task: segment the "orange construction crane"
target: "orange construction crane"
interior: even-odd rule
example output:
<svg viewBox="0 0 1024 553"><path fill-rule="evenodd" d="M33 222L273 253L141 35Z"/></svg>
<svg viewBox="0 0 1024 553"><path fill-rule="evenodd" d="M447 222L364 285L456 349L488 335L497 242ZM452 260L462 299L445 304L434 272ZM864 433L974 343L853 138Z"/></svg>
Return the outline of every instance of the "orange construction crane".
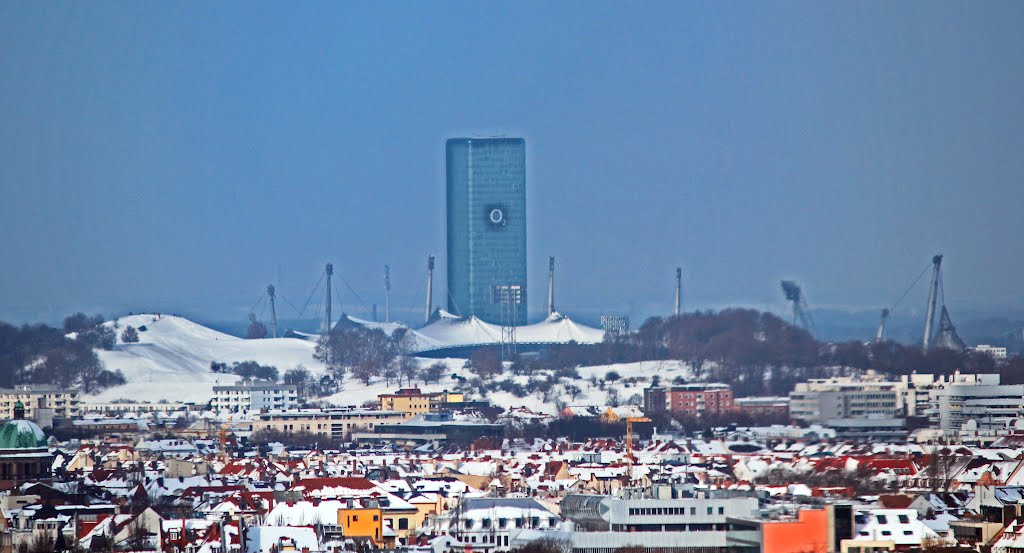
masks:
<svg viewBox="0 0 1024 553"><path fill-rule="evenodd" d="M627 474L628 480L627 485L630 485L632 481L633 469L633 452L632 448L633 430L633 423L652 422L648 417L626 417L626 447L627 469Z"/></svg>

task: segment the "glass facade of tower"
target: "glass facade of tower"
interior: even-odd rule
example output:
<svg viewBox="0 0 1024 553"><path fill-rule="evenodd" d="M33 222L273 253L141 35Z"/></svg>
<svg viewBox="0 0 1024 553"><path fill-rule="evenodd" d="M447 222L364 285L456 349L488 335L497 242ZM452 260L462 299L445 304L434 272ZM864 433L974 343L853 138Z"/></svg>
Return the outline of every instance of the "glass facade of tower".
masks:
<svg viewBox="0 0 1024 553"><path fill-rule="evenodd" d="M447 185L447 255L448 311L461 316L474 315L489 323L522 325L526 323L526 290L527 278L526 255L526 208L525 141L520 138L456 138L447 140L446 155Z"/></svg>

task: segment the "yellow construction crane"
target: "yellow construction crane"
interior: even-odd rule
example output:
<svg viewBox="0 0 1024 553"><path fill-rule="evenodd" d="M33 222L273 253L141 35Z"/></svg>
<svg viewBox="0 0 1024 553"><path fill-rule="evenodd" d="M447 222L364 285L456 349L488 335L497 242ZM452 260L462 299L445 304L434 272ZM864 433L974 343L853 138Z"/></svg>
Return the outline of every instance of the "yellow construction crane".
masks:
<svg viewBox="0 0 1024 553"><path fill-rule="evenodd" d="M648 417L626 417L626 450L628 486L632 481L633 469L633 452L632 448L633 430L633 423L652 422Z"/></svg>

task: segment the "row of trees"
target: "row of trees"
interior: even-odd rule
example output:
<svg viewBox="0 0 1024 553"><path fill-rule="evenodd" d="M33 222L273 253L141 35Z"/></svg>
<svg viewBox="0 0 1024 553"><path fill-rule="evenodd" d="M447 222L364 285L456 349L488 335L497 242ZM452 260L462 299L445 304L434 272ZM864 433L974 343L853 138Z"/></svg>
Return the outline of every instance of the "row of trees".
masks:
<svg viewBox="0 0 1024 553"><path fill-rule="evenodd" d="M422 370L412 354L414 350L413 337L407 329L401 328L389 335L379 328L339 325L318 340L313 357L325 364L333 377L340 382L348 374L367 385L375 378L382 378L390 385L392 381L401 384L403 380L410 386L414 381L439 382L447 370L443 363L435 363Z"/></svg>
<svg viewBox="0 0 1024 553"><path fill-rule="evenodd" d="M602 343L594 345L568 344L553 347L539 357L513 362L510 368L514 374L535 374L539 371L558 372L581 366L668 359L677 359L689 363L698 379L730 383L738 396L787 394L797 382L845 373L851 370L871 370L898 375L919 372L949 374L956 370L975 373L1000 373L1005 383L1024 383L1024 359L1017 357L998 362L988 355L937 348L926 352L917 346L907 346L890 341L868 344L857 341L827 344L817 341L805 330L790 324L775 315L748 309L728 309L718 312L694 312L678 317L649 319L634 333L608 333ZM471 355L469 367L485 381L500 373L503 367L494 348L483 348Z"/></svg>
<svg viewBox="0 0 1024 553"><path fill-rule="evenodd" d="M266 365L262 365L255 361L249 361L235 362L229 365L227 363L212 361L210 365L211 372L237 375L247 379L255 379L277 381L279 374L277 367Z"/></svg>
<svg viewBox="0 0 1024 553"><path fill-rule="evenodd" d="M104 324L103 316L90 317L79 313L66 318L62 328L56 328L43 324L16 326L0 322L0 385L8 387L17 384L49 384L68 389L76 388L89 393L125 383L124 375L119 371L107 371L94 349L112 349L116 340L113 328Z"/></svg>
<svg viewBox="0 0 1024 553"><path fill-rule="evenodd" d="M105 320L103 316L98 314L91 317L81 313L76 313L65 318L63 322L64 334L75 334L75 340L86 344L95 349L112 350L116 342L116 333L112 327L104 324Z"/></svg>

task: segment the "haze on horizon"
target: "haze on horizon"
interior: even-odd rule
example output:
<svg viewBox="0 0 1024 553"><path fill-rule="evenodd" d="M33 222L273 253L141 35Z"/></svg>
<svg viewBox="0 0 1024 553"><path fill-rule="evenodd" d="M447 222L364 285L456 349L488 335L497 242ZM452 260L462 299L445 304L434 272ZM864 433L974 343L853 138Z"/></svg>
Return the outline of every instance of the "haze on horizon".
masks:
<svg viewBox="0 0 1024 553"><path fill-rule="evenodd" d="M613 2L437 3L51 3L0 3L0 229L6 242L0 279L0 320L54 322L74 311L117 313L146 310L185 313L208 319L242 319L268 283L301 307L327 261L333 262L347 310L365 316L366 304L383 304L383 265L391 265L394 312L412 322L422 314L426 255L445 256L444 147L449 136L507 135L526 138L530 318L542 316L547 255L558 257L557 307L572 314L632 310L637 317L670 310L674 266L684 266L686 308L745 304L783 306L778 280L789 277L802 283L813 306L882 307L896 299L936 252L943 252L946 300L953 307L998 310L1022 308L1024 171L1024 4L1017 2L794 3L655 3L636 6Z"/></svg>

